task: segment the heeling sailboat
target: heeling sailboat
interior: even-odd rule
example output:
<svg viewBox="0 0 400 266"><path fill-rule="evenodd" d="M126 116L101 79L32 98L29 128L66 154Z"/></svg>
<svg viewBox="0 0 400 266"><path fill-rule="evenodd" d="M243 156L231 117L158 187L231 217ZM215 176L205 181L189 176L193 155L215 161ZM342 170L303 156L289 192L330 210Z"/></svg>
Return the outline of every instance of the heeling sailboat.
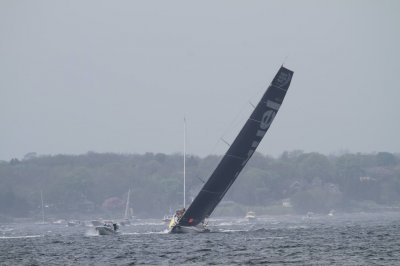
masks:
<svg viewBox="0 0 400 266"><path fill-rule="evenodd" d="M234 141L196 197L181 217L175 217L171 222L169 226L169 232L173 233L190 232L203 232L208 231L204 225L204 220L209 217L222 199L255 151L274 119L283 101L291 81L294 72L282 66L245 124Z"/></svg>

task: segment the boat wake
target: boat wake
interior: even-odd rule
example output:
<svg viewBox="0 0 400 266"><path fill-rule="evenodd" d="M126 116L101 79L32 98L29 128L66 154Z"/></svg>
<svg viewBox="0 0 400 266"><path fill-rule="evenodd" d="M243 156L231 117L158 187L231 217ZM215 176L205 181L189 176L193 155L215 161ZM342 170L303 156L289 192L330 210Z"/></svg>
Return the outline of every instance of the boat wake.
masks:
<svg viewBox="0 0 400 266"><path fill-rule="evenodd" d="M157 226L163 225L166 223L162 222L145 222L141 223L134 223L130 225L132 226Z"/></svg>
<svg viewBox="0 0 400 266"><path fill-rule="evenodd" d="M212 232L230 233L235 232L247 232L250 230L238 229L219 229L215 231Z"/></svg>
<svg viewBox="0 0 400 266"><path fill-rule="evenodd" d="M91 228L85 232L85 236L99 236L99 232L94 228Z"/></svg>
<svg viewBox="0 0 400 266"><path fill-rule="evenodd" d="M168 230L167 229L165 230L160 231L156 231L140 232L133 232L125 233L121 233L121 235L157 235L168 234Z"/></svg>
<svg viewBox="0 0 400 266"><path fill-rule="evenodd" d="M0 239L21 239L36 238L43 237L43 235L27 235L25 236L0 236Z"/></svg>

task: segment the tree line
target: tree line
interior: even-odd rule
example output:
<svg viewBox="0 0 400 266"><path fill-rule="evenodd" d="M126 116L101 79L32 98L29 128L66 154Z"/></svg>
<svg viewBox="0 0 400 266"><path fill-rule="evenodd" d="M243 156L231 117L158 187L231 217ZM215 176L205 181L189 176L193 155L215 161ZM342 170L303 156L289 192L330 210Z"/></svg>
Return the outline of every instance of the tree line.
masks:
<svg viewBox="0 0 400 266"><path fill-rule="evenodd" d="M47 213L55 215L107 213L115 215L124 211L128 190L131 189L130 204L135 215L141 217L159 217L182 206L183 202L183 159L182 154L165 155L160 153L130 154L96 153L91 152L83 155L67 155L39 156L33 153L28 154L21 160L0 161L0 217L27 217L37 215L41 207L40 194L42 190ZM301 151L292 151L275 158L255 153L216 210L216 214L225 215L239 215L246 210L257 207L262 211L273 211L287 213L327 212L332 209L344 211L352 211L381 208L391 206L400 206L400 155L384 152L370 154L350 153L339 155L325 155L318 153L305 153ZM222 157L214 155L204 157L186 156L186 187L187 203L194 198Z"/></svg>

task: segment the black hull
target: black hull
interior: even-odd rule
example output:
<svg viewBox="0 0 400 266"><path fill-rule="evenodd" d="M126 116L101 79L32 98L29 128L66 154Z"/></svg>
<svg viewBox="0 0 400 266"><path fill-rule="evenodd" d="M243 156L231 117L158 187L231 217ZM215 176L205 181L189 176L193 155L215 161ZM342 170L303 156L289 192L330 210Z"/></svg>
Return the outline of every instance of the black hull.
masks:
<svg viewBox="0 0 400 266"><path fill-rule="evenodd" d="M210 231L209 229L201 226L181 226L177 225L170 229L169 233L173 234L190 233L209 233Z"/></svg>

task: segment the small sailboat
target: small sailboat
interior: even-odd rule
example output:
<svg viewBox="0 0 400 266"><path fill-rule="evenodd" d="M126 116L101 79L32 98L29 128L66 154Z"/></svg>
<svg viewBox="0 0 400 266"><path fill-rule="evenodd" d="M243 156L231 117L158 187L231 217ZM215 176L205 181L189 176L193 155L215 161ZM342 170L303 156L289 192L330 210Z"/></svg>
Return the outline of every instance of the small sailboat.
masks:
<svg viewBox="0 0 400 266"><path fill-rule="evenodd" d="M40 191L41 207L41 222L36 223L39 224L46 224L45 219L45 208L43 195L43 191L41 189Z"/></svg>
<svg viewBox="0 0 400 266"><path fill-rule="evenodd" d="M131 190L129 188L128 192L126 204L125 209L124 215L124 219L119 223L124 226L132 224L131 223L132 218L133 220L133 215L131 214L132 210L130 207L130 194Z"/></svg>
<svg viewBox="0 0 400 266"><path fill-rule="evenodd" d="M165 224L169 224L172 218L172 216L166 215L164 215L163 219L162 217L162 222L167 223Z"/></svg>
<svg viewBox="0 0 400 266"><path fill-rule="evenodd" d="M169 213L168 215L164 215L163 219L162 220L164 223L169 224L171 220L173 217L172 213L171 215L172 211L172 209L170 206Z"/></svg>
<svg viewBox="0 0 400 266"><path fill-rule="evenodd" d="M282 66L245 124L234 141L229 148L208 180L204 185L196 197L191 203L188 209L183 209L175 214L169 225L169 232L174 233L197 232L207 232L205 219L209 217L227 192L257 148L274 119L283 101L290 84L294 72Z"/></svg>

